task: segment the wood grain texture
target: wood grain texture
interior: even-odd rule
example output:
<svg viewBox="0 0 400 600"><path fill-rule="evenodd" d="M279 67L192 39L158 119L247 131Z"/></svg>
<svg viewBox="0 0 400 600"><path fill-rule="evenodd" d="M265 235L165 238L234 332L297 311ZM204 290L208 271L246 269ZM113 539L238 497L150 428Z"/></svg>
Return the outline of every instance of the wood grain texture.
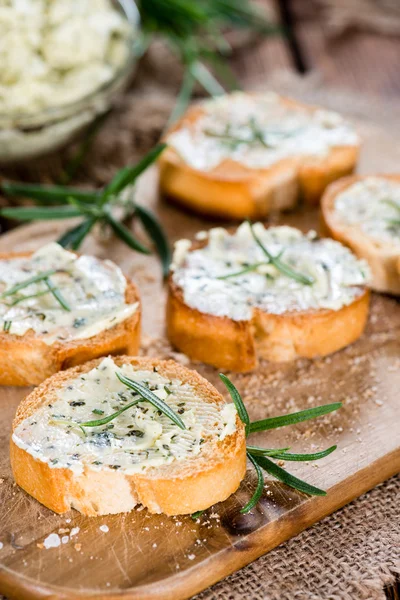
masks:
<svg viewBox="0 0 400 600"><path fill-rule="evenodd" d="M398 471L400 466L398 391L400 387L400 307L395 299L375 295L366 334L354 345L325 359L303 360L282 365L263 363L257 372L232 377L244 397L252 419L280 414L334 401L344 402L341 410L311 423L255 435L254 441L269 447L291 446L293 451L317 451L337 442L339 450L317 463L286 463L289 471L328 491L327 497L310 498L268 479L262 500L252 514L241 516L238 509L249 497L255 485L254 475L250 470L239 491L225 503L209 511L199 520L148 514L143 510L128 514L88 519L73 511L65 516L54 515L13 485L8 459L9 430L16 406L27 391L6 387L0 390L1 415L0 444L0 504L2 512L0 526L0 591L10 598L29 600L41 598L76 599L81 598L112 599L116 598L176 600L186 598L253 560ZM101 246L92 236L82 250L115 260L127 274L133 276L142 294L144 318L144 353L186 359L171 350L163 338L165 293L162 288L160 268L155 258L136 255L116 241ZM155 207L173 239L193 236L194 232L213 225L166 205L157 199L154 173L149 172L141 181L139 196L144 203ZM396 170L400 157L399 146L377 128L364 126L366 147L361 163L361 170ZM0 238L0 249L26 250L34 248L55 237L65 223L26 225ZM41 546L47 535L79 526L79 533L58 548L46 550ZM283 221L305 229L318 223L317 211L299 211L284 217ZM214 368L188 363L223 391ZM99 529L104 524L110 528L107 534Z"/></svg>

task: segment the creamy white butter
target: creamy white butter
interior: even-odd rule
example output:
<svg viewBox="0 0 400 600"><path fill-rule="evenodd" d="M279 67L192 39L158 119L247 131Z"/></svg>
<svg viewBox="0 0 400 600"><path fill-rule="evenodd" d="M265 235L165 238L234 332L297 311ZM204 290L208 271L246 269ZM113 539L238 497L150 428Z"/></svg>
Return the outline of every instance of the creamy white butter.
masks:
<svg viewBox="0 0 400 600"><path fill-rule="evenodd" d="M77 256L55 243L51 243L41 248L30 257L13 258L0 260L0 327L8 333L21 336L32 329L47 344L91 337L117 324L126 319L137 311L138 303L125 304L126 280L118 266L107 260L103 261L91 256ZM10 295L1 296L16 285L44 272L52 270L56 272L49 277L50 282L60 291L70 310L65 310L50 292L43 280L33 283Z"/></svg>
<svg viewBox="0 0 400 600"><path fill-rule="evenodd" d="M202 452L202 448L233 433L236 428L236 410L233 404L221 404L207 403L196 392L192 386L177 379L170 380L155 371L135 370L129 363L117 368L112 358L107 357L96 368L65 384L56 394L56 399L46 403L30 417L24 420L13 433L13 442L36 458L55 468L69 468L77 474L83 473L85 469L99 470L106 469L120 470L127 474L142 472L150 467L155 467L195 457ZM140 396L122 384L116 376L117 370L135 381L146 385L181 417L186 427L184 431L148 402L144 401L127 410L106 425L84 429L85 433L79 428L79 423L100 419L115 412Z"/></svg>
<svg viewBox="0 0 400 600"><path fill-rule="evenodd" d="M203 102L204 114L193 123L182 127L168 136L168 144L173 147L185 162L195 169L204 170L211 170L228 158L251 168L265 168L285 158L307 156L324 157L333 147L359 144L359 139L353 127L338 114L324 110L312 110L297 106L288 105L276 94L272 93L249 95L242 92L237 92ZM259 138L254 140L252 127L258 131Z"/></svg>
<svg viewBox="0 0 400 600"><path fill-rule="evenodd" d="M112 79L115 73L127 61L129 25L109 0L0 0L0 114L31 114L50 107L57 107L76 101L91 93Z"/></svg>
<svg viewBox="0 0 400 600"><path fill-rule="evenodd" d="M392 180L374 176L362 179L347 188L335 198L334 211L334 216L347 225L359 228L367 235L379 242L386 242L394 244L400 248L400 183Z"/></svg>
<svg viewBox="0 0 400 600"><path fill-rule="evenodd" d="M266 228L260 223L254 224L254 230L264 245L273 256L280 256L281 261L289 265L292 269L314 279L313 285L306 285L287 276L270 264L262 251L253 239L248 223L243 223L232 236L223 228L210 229L206 246L193 251L187 250L186 256L182 256L182 246L178 246L178 261L173 261L173 280L182 289L186 304L204 313L229 317L235 320L249 320L255 307L274 314L290 311L303 311L322 308L336 310L350 303L361 294L369 276L369 270L365 261L359 260L344 246L330 239L317 239L314 231L305 236L299 230L286 226ZM220 278L239 272L255 263L261 263L256 270L224 279Z"/></svg>

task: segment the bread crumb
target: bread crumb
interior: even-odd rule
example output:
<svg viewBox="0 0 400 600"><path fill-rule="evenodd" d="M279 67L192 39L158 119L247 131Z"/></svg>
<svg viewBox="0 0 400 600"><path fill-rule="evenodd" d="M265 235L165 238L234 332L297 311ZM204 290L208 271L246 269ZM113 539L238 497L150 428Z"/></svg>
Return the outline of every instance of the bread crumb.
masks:
<svg viewBox="0 0 400 600"><path fill-rule="evenodd" d="M75 527L73 528L72 528L70 533L70 537L72 537L78 534L80 530L80 528L79 527Z"/></svg>
<svg viewBox="0 0 400 600"><path fill-rule="evenodd" d="M82 546L80 543L76 543L74 546L74 547L76 551L80 551Z"/></svg>
<svg viewBox="0 0 400 600"><path fill-rule="evenodd" d="M99 528L102 532L107 533L109 532L109 527L106 525L104 524L99 527Z"/></svg>
<svg viewBox="0 0 400 600"><path fill-rule="evenodd" d="M58 534L54 533L52 533L44 540L43 544L45 549L55 548L60 546L61 542L61 540Z"/></svg>

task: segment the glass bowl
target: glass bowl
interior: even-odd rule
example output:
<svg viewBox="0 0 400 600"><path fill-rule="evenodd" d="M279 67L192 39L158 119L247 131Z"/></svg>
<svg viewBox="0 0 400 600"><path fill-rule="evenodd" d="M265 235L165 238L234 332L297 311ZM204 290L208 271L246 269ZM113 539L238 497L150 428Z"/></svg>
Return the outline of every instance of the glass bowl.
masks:
<svg viewBox="0 0 400 600"><path fill-rule="evenodd" d="M73 102L52 108L47 108L38 113L31 114L9 115L0 113L0 164L20 162L30 158L35 158L56 150L65 145L79 134L99 116L109 110L118 94L126 87L134 71L137 60L135 56L134 45L139 28L140 16L134 0L112 0L112 3L125 18L131 27L131 32L126 41L128 48L126 61L115 73L111 80L101 85L94 91Z"/></svg>

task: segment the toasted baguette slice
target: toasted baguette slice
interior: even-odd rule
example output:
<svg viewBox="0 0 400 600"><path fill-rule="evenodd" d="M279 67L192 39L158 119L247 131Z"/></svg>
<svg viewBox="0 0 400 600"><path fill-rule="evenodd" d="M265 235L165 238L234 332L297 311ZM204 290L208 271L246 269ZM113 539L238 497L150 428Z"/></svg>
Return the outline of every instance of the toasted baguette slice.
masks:
<svg viewBox="0 0 400 600"><path fill-rule="evenodd" d="M59 514L74 508L89 517L130 511L138 504L145 506L151 513L186 514L201 510L227 498L238 488L246 469L246 450L244 428L232 404L228 405L214 387L197 373L171 361L122 356L112 359L95 360L52 376L25 398L18 408L14 422L11 444L11 463L16 483L40 502ZM88 386L98 378L114 377L116 382L115 369L126 374L142 371L138 378L164 378L170 382L170 396L165 401L191 426L191 430L182 431L166 417L155 415L156 425L162 421L162 433L166 432L168 427L173 440L181 435L189 436L184 455L168 463L150 466L138 472L129 472L130 461L135 461L128 452L116 457L106 443L96 447L96 430L104 439L108 426L86 429L89 438L80 438L73 430L59 452L54 437L62 434L65 439L65 423L45 426L51 410L66 409L68 418L91 419L102 418L91 412L92 406L71 408L68 399L74 397L74 392L65 391L68 385L81 390L80 395L108 412L110 405L102 403L102 397L107 398L102 379L94 394L85 394L79 386ZM144 434L131 429L138 426L135 414L155 410L149 402L142 403L114 419L113 435L123 440L120 444L135 444L147 439L150 418L146 425L141 425ZM36 430L29 424L33 420L39 422L41 436L45 430L51 438L52 450L45 450L46 440L34 438ZM41 447L42 458L34 457L26 443L33 440ZM131 391L122 384L113 388L108 379L107 389L124 390L132 401ZM147 458L160 455L160 450L154 450L156 442L147 447ZM89 453L85 454L84 446L75 446L76 442L85 444L87 439L91 441ZM174 452L182 442L170 442L169 449ZM66 468L73 451L78 460L71 460L71 468ZM123 402L114 395L112 403ZM40 417L40 410L48 411ZM228 409L229 416L223 413Z"/></svg>
<svg viewBox="0 0 400 600"><path fill-rule="evenodd" d="M18 335L2 330L0 332L0 363L2 367L0 371L0 385L21 386L36 385L51 375L59 371L82 363L91 359L109 354L137 354L140 342L141 310L139 293L132 281L126 279L125 300L126 304L137 304L137 308L134 313L121 322L90 337L55 342L50 345L44 342L42 337L31 330L27 331L24 335ZM32 256L31 253L0 253L0 260Z"/></svg>
<svg viewBox="0 0 400 600"><path fill-rule="evenodd" d="M163 194L187 208L204 215L242 220L243 218L263 219L272 211L288 209L294 207L301 196L309 204L317 204L325 187L332 181L352 172L357 162L360 144L354 132L348 129L346 143L330 142L323 153L311 148L309 154L289 150L281 156L265 161L266 167L253 167L238 159L234 153L226 153L219 163L207 168L196 166L185 158L175 142L177 134L194 131L196 127L200 128L207 111L212 110L213 104L209 101L190 108L184 116L166 134L165 141L170 145L160 158L160 189ZM325 114L328 119L341 119L337 114L322 112L318 108L301 104L295 101L273 95L277 103L292 113L296 111L301 115ZM247 95L236 93L224 98L228 112L230 102L240 102L246 99L263 98L264 96ZM193 153L201 144L201 139L193 138ZM267 148L261 151L267 156L272 152ZM276 119L279 127L281 119ZM204 154L212 155L211 151Z"/></svg>
<svg viewBox="0 0 400 600"><path fill-rule="evenodd" d="M322 221L326 232L333 238L350 247L355 254L368 262L372 275L370 287L377 291L400 295L400 243L386 234L382 236L379 230L375 236L368 230L371 225L385 228L383 211L387 214L389 227L389 219L400 221L400 211L385 204L380 215L375 209L380 206L372 207L372 203L379 202L386 199L390 199L390 188L393 184L397 189L397 197L400 198L400 175L379 175L375 176L358 176L346 177L329 186L324 194L321 204ZM366 230L361 222L352 222L348 220L349 213L343 217L335 208L337 198L341 196L344 207L352 202L353 191L359 194L358 206L365 200L375 212L366 221ZM366 197L361 195L363 191L360 185L364 186L370 184ZM400 227L396 226L397 239L399 240ZM346 196L341 195L346 191Z"/></svg>
<svg viewBox="0 0 400 600"><path fill-rule="evenodd" d="M289 309L276 311L255 305L249 300L251 312L243 318L239 312L235 318L221 307L226 300L235 307L239 287L233 286L219 289L217 299L210 311L200 310L209 284L214 286L213 276L197 279L200 290L191 296L191 305L186 301L184 288L179 283L181 278L185 282L188 255L207 246L207 241L192 244L186 256L179 248L175 254L175 269L169 277L169 291L167 307L167 330L169 339L173 345L193 359L202 361L217 367L242 372L254 369L261 358L274 362L289 361L301 357L311 358L330 354L352 343L362 334L367 319L370 295L364 284L355 286L352 296L334 309L318 308ZM341 246L340 253L345 253L345 259L357 264L355 257ZM291 293L289 288L284 288L281 295L276 296L276 300L284 302L286 295ZM220 253L221 260L232 261L232 254L227 250ZM315 247L316 263L321 251L321 245ZM291 228L271 228L271 231L281 229L297 232ZM262 233L262 225L257 223L258 233ZM259 285L261 273L254 283ZM331 245L339 247L336 243L326 241ZM273 267L267 266L266 270L274 271ZM211 268L211 263L207 261L207 268ZM295 285L292 279L288 285ZM238 231L248 225L242 225ZM232 273L236 269L230 266ZM298 251L301 258L301 247ZM326 243L321 240L317 244Z"/></svg>

